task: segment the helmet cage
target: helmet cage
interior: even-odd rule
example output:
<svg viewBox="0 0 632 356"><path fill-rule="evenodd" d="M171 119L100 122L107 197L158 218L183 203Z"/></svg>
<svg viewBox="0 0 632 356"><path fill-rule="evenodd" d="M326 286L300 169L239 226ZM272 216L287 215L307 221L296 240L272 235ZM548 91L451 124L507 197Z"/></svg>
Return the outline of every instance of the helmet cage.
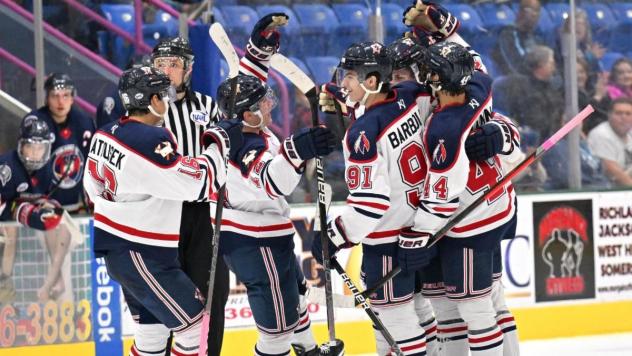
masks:
<svg viewBox="0 0 632 356"><path fill-rule="evenodd" d="M30 138L20 138L18 141L18 155L25 168L30 172L37 170L41 168L49 161L51 153L52 140L48 139L44 139L37 137ZM24 152L29 146L33 146L36 145L43 145L43 152L41 157L33 157L28 155Z"/></svg>

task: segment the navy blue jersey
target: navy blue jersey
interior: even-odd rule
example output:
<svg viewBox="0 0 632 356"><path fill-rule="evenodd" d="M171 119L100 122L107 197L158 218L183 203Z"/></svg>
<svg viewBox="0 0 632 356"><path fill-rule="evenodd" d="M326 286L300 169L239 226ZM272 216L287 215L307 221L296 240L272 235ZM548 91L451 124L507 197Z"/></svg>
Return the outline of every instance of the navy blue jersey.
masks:
<svg viewBox="0 0 632 356"><path fill-rule="evenodd" d="M116 89L108 96L103 99L99 104L97 108L96 117L96 127L99 128L111 122L115 122L121 117L125 115L126 111L118 93L118 89Z"/></svg>
<svg viewBox="0 0 632 356"><path fill-rule="evenodd" d="M42 175L29 174L19 158L16 150L12 150L0 156L0 221L7 221L12 220L14 206L14 202L21 200L29 200L37 198L47 193L47 188L50 184L50 174L46 166L37 171ZM45 176L48 172L48 177Z"/></svg>
<svg viewBox="0 0 632 356"><path fill-rule="evenodd" d="M95 126L93 120L83 114L73 106L70 111L66 121L62 124L55 123L48 108L44 106L28 114L27 116L34 115L45 120L54 136L54 141L51 148L51 158L48 166L52 173L53 181L53 187L57 186L50 198L57 200L69 211L77 210L80 206L83 194L82 180L85 163L91 139L95 131ZM37 177L43 172L38 172Z"/></svg>

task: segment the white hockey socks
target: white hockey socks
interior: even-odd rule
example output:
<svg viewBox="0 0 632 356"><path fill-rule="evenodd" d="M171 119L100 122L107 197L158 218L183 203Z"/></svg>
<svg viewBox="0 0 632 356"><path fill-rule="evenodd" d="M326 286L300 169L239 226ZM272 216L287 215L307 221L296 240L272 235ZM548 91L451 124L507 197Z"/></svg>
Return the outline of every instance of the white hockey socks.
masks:
<svg viewBox="0 0 632 356"><path fill-rule="evenodd" d="M271 334L265 334L259 331L259 334L257 342L255 346L255 356L290 356L290 342L292 338L293 334L292 332L281 334L269 335Z"/></svg>
<svg viewBox="0 0 632 356"><path fill-rule="evenodd" d="M313 349L317 346L311 327L311 323L308 312L307 307L307 300L303 295L299 295L299 323L297 327L294 331L291 342L292 344L299 345L306 351L309 351Z"/></svg>
<svg viewBox="0 0 632 356"><path fill-rule="evenodd" d="M200 337L202 327L201 322L201 318L198 321L182 331L174 332L172 350L171 354L179 356L198 356Z"/></svg>
<svg viewBox="0 0 632 356"><path fill-rule="evenodd" d="M496 317L497 323L503 333L503 356L518 356L520 355L517 329L514 317L508 309L504 297L504 288L500 280L493 282L492 291L492 296L494 307L496 311Z"/></svg>
<svg viewBox="0 0 632 356"><path fill-rule="evenodd" d="M136 324L137 328L134 337L134 342L129 352L129 356L151 356L164 355L166 352L166 346L169 335L169 329L162 324Z"/></svg>
<svg viewBox="0 0 632 356"><path fill-rule="evenodd" d="M434 298L430 300L435 313L437 321L437 332L438 354L442 356L469 356L469 348L467 334L467 325L460 315L457 306L456 302L443 297L441 298Z"/></svg>
<svg viewBox="0 0 632 356"><path fill-rule="evenodd" d="M490 295L476 299L460 301L456 303L461 316L468 326L468 342L472 356L503 356L503 334L498 325L496 319L496 313L492 301L491 293Z"/></svg>
<svg viewBox="0 0 632 356"><path fill-rule="evenodd" d="M409 356L426 356L426 335L420 324L416 314L413 301L412 300L402 305L387 307L373 308L385 327L391 334L396 341L403 354ZM382 335L380 331L376 330L374 325L378 355L382 356L390 354L390 346Z"/></svg>
<svg viewBox="0 0 632 356"><path fill-rule="evenodd" d="M428 299L424 297L420 292L414 295L415 310L420 322L420 326L424 329L426 336L426 351L428 356L438 356L439 354L437 335L437 324L432 307Z"/></svg>

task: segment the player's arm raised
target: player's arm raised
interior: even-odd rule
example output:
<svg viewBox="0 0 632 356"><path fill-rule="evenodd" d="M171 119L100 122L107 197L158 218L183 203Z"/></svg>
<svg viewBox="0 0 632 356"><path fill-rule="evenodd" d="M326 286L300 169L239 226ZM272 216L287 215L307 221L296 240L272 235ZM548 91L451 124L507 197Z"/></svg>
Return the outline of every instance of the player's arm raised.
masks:
<svg viewBox="0 0 632 356"><path fill-rule="evenodd" d="M240 73L254 76L265 82L267 80L270 63L270 58L280 49L280 36L279 27L286 25L289 19L288 15L284 13L272 13L261 18L255 25L252 31L246 50L245 56L240 59Z"/></svg>

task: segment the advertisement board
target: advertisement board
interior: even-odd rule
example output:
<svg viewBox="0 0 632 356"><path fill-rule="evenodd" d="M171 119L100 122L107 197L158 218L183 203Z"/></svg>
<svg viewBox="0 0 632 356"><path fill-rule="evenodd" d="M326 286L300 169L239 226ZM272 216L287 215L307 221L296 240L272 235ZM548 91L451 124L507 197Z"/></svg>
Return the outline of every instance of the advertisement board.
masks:
<svg viewBox="0 0 632 356"><path fill-rule="evenodd" d="M518 199L518 224L515 238L502 241L503 273L502 279L509 308L561 306L569 304L632 300L632 191L522 195ZM107 274L102 260L92 258L90 246L90 218L75 218L86 241L72 245L66 250L58 250L52 242L66 239L63 229L45 234L10 223L0 225L0 250L2 274L0 281L0 347L7 348L36 345L67 344L94 341L95 355L108 355L121 348L120 337L131 336L135 328L119 287ZM292 217L297 233L294 237L295 254L308 282L313 286L323 287L323 268L315 262L310 253L313 230L315 206L293 206ZM231 274L229 300L226 307L226 327L233 330L253 327L254 323L243 285ZM362 251L358 247L339 252L338 259L361 289L365 288L359 279ZM367 320L362 309L336 309L336 321ZM312 321L325 321L325 307L313 304L309 306ZM336 273L332 272L334 293L349 293ZM332 205L330 213L339 213L342 205Z"/></svg>

